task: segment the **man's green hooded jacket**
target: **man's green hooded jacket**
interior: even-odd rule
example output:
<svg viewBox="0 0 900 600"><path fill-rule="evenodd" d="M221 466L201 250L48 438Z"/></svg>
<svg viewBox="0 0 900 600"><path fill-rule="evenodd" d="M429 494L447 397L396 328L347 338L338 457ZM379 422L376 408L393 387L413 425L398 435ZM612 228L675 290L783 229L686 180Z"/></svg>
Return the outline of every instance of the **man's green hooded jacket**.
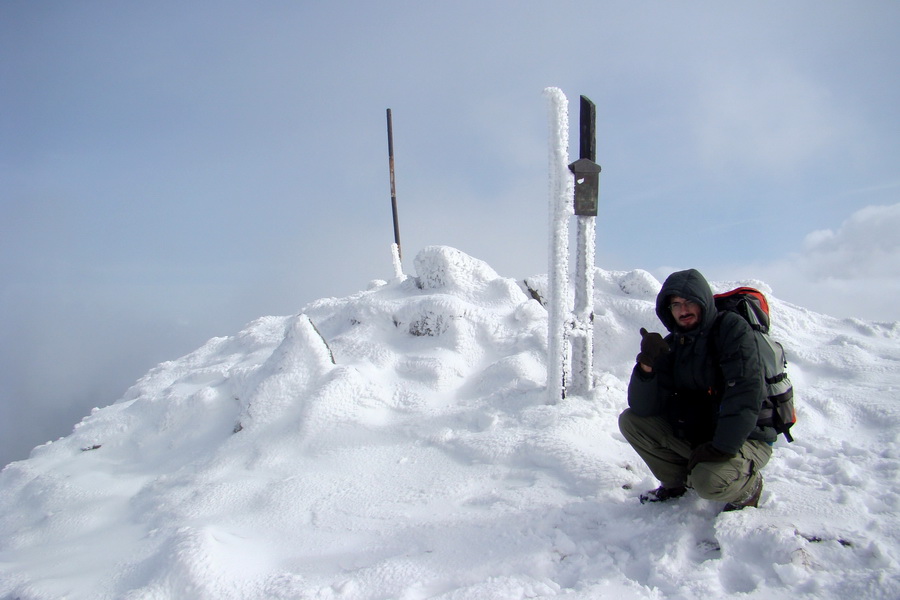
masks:
<svg viewBox="0 0 900 600"><path fill-rule="evenodd" d="M628 389L628 405L637 416L663 416L671 423L677 435L686 439L694 446L711 440L717 449L735 455L748 438L771 442L777 437L773 428L756 426L766 391L756 337L748 323L736 313L723 312L715 328L717 313L710 285L696 269L675 272L667 278L657 297L656 313L669 332L665 338L671 351L657 358L652 374L646 374L636 364ZM702 310L700 325L689 331L682 331L677 325L669 308L670 300L675 295L700 304Z"/></svg>

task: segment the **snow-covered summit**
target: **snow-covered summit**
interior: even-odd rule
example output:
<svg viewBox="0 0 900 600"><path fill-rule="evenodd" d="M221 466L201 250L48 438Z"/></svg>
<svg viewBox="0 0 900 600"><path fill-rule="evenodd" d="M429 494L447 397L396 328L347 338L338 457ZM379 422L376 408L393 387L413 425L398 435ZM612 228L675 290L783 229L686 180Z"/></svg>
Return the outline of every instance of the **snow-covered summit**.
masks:
<svg viewBox="0 0 900 600"><path fill-rule="evenodd" d="M318 300L293 316L259 318L235 336L212 339L195 352L154 368L112 406L94 410L68 437L35 449L30 459L10 464L0 474L0 598L11 599L529 598L562 595L586 598L695 598L900 597L900 500L897 397L900 325L833 319L771 298L774 332L789 352L800 417L793 445L778 441L760 508L719 515L717 506L691 495L670 506L640 506L636 494L656 484L615 427L642 326L659 330L653 307L660 284L649 273L595 271L595 392L589 397L572 396L555 405L546 404L547 313L528 291L541 292L545 277L529 278L527 285L499 275L488 265L453 248L434 246L418 253L414 277L378 283L351 297Z"/></svg>

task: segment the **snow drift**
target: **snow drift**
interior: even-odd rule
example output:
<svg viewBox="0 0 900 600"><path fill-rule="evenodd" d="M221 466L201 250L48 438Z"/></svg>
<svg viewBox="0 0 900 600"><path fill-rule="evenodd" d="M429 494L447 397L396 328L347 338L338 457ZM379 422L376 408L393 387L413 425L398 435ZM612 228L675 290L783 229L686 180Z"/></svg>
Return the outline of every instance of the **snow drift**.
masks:
<svg viewBox="0 0 900 600"><path fill-rule="evenodd" d="M29 459L8 465L0 474L0 599L58 599L531 598L561 595L584 598L900 598L900 521L898 373L900 325L833 319L771 298L774 335L787 347L800 415L793 444L777 443L760 508L725 514L693 494L668 505L641 506L636 495L657 484L616 430L641 326L659 330L652 303L661 284L646 272L595 272L595 389L590 397L572 396L555 405L547 405L547 311L514 280L498 276L488 265L449 247L429 247L415 258L416 277L380 282L348 298L318 300L291 317L262 317L232 337L216 338L179 360L159 364L113 405L92 411L67 438L36 448ZM539 291L547 279L536 276L528 284ZM712 283L718 292L739 282Z"/></svg>

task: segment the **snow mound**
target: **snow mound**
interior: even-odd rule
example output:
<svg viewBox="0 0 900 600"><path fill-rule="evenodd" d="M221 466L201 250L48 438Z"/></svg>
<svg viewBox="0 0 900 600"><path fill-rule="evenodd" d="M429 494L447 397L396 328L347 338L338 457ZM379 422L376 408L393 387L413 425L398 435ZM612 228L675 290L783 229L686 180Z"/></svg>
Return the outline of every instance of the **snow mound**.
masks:
<svg viewBox="0 0 900 600"><path fill-rule="evenodd" d="M451 247L425 248L415 259L416 276L377 283L350 297L318 300L293 316L260 318L232 337L214 338L188 356L155 367L112 406L94 410L68 437L35 449L30 457L0 471L0 599L37 599L526 598L555 596L645 598L723 597L772 598L900 598L898 466L900 325L833 319L771 298L774 334L787 346L800 414L795 444L777 443L760 509L719 515L719 507L690 494L671 506L640 506L636 494L656 483L616 430L641 326L658 330L653 304L660 285L648 272L595 271L595 392L547 405L547 311L512 279L500 277L490 266ZM533 277L527 286L541 295L547 278Z"/></svg>

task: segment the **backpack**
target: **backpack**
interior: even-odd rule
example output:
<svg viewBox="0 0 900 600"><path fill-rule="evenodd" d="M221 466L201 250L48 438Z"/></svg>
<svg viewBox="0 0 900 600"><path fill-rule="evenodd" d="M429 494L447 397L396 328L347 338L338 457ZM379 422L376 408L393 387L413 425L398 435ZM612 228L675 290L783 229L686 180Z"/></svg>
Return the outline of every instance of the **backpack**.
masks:
<svg viewBox="0 0 900 600"><path fill-rule="evenodd" d="M756 336L761 360L763 364L767 396L763 403L757 424L761 426L773 427L777 433L784 435L788 442L794 441L789 430L797 421L793 399L793 388L786 371L787 363L782 345L768 336L770 323L768 302L762 292L752 287L740 287L730 291L714 295L715 306L720 313L716 320L717 329L723 311L736 312L749 323Z"/></svg>

